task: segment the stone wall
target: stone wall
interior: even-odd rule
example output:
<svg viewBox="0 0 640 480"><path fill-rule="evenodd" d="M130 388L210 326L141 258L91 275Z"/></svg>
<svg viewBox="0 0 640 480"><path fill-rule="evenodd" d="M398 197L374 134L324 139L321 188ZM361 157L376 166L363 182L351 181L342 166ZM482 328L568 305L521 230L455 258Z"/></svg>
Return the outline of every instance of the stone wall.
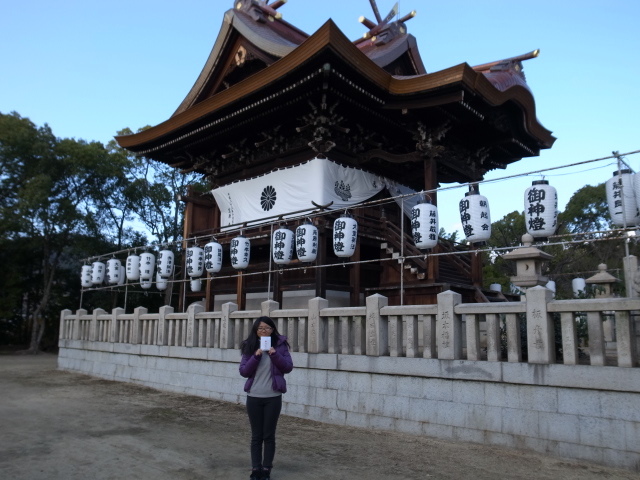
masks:
<svg viewBox="0 0 640 480"><path fill-rule="evenodd" d="M289 390L284 397L283 414L336 424L403 432L433 437L527 449L542 453L640 471L640 369L585 365L539 364L335 354L292 352L295 369L287 377ZM117 381L130 382L154 388L233 402L244 402L243 379L238 375L239 351L234 349L101 342L60 338L59 368Z"/></svg>

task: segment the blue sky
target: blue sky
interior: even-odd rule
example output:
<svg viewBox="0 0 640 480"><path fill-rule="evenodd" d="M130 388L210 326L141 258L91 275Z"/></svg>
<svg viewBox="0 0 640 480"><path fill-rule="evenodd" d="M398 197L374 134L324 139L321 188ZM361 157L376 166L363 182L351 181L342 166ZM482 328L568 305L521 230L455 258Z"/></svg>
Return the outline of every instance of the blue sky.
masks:
<svg viewBox="0 0 640 480"><path fill-rule="evenodd" d="M24 0L4 3L0 17L0 112L16 111L39 125L48 123L56 136L108 142L119 129L159 124L171 115L194 83L215 41L225 11L235 4L230 0L184 0L180 2L137 0L101 2ZM553 148L534 158L525 159L503 171L491 172L486 178L496 178L608 156L614 149L622 153L639 150L640 80L640 2L636 0L542 0L527 2L520 0L451 0L444 2L417 0L400 0L400 15L416 10L419 14L406 25L417 39L422 58L429 73L465 62L476 65L540 49L540 57L524 62L524 70L536 100L538 119L559 138ZM356 39L366 31L356 20L361 14L374 19L368 0L291 0L280 10L286 20L311 34L330 17L349 38ZM550 172L544 176L558 189L561 211L575 191L586 184L597 184L609 178L616 167L611 160ZM540 175L502 181L482 186L480 191L489 198L493 222L514 210L523 210L523 191ZM464 188L440 193L440 225L449 231L460 229L456 204L464 194ZM383 17L392 8L394 0L377 0ZM634 170L640 170L640 155L631 155L626 158Z"/></svg>

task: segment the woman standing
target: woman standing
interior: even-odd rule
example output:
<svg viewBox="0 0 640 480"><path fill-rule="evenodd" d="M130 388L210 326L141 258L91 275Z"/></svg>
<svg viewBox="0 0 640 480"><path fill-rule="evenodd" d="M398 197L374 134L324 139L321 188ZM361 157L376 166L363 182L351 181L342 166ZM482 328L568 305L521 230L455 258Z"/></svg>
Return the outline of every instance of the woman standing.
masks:
<svg viewBox="0 0 640 480"><path fill-rule="evenodd" d="M250 479L260 479L269 480L275 451L275 434L282 403L282 394L286 392L286 382L283 374L291 372L293 365L286 337L279 334L275 324L271 318L264 316L255 321L247 339L243 341L241 347L242 357L239 369L240 374L247 379L244 389L248 393L246 405L252 432L251 441L251 449L252 471ZM261 349L261 339L270 336L271 348L265 351Z"/></svg>

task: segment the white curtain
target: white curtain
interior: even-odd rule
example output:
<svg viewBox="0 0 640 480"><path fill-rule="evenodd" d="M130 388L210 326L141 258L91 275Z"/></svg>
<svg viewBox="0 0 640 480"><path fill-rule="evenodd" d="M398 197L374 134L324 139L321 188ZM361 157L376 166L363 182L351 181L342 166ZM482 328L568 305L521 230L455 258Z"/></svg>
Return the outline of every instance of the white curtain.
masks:
<svg viewBox="0 0 640 480"><path fill-rule="evenodd" d="M247 222L251 224L260 222L262 218L289 214L303 210L310 210L314 208L313 202L319 205L333 204L328 208L335 211L362 203L387 187L392 195L412 193L411 189L376 175L355 168L345 167L329 160L316 158L302 164L284 169L276 170L262 176L237 182L211 190L215 200L221 211L221 227ZM397 200L407 215L416 202L418 195Z"/></svg>

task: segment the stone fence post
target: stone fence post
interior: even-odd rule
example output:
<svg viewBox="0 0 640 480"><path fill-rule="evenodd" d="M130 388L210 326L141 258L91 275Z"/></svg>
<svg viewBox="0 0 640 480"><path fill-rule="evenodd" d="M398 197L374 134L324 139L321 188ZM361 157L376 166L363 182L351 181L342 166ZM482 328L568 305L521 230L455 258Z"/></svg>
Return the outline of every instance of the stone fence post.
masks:
<svg viewBox="0 0 640 480"><path fill-rule="evenodd" d="M166 319L167 315L174 313L174 308L170 306L164 305L159 310L159 316L157 336L157 345L162 346L167 345L168 339L168 331L169 323Z"/></svg>
<svg viewBox="0 0 640 480"><path fill-rule="evenodd" d="M93 310L92 317L89 332L89 341L96 341L97 333L97 317L106 313L103 309L98 308Z"/></svg>
<svg viewBox="0 0 640 480"><path fill-rule="evenodd" d="M308 328L309 334L308 339L309 347L308 349L309 353L325 353L328 349L328 332L326 324L326 319L323 319L320 315L321 310L328 307L328 300L318 297L309 300L309 321Z"/></svg>
<svg viewBox="0 0 640 480"><path fill-rule="evenodd" d="M279 307L279 303L273 300L267 300L261 303L261 316L264 316L271 317L271 312L278 309Z"/></svg>
<svg viewBox="0 0 640 480"><path fill-rule="evenodd" d="M140 316L147 313L147 308L143 307L136 307L134 310L134 317L133 317L131 330L129 342L132 344L137 344L141 343L141 332L142 326L140 320ZM114 341L117 341L117 327L112 330L116 336Z"/></svg>
<svg viewBox="0 0 640 480"><path fill-rule="evenodd" d="M233 323L230 319L230 314L238 310L238 305L231 302L229 302L222 305L222 315L220 339L220 348L230 349L233 348L234 336L234 327Z"/></svg>
<svg viewBox="0 0 640 480"><path fill-rule="evenodd" d="M76 312L76 316L74 320L72 335L71 339L75 340L79 340L81 335L81 324L80 317L88 314L86 309L78 309Z"/></svg>
<svg viewBox="0 0 640 480"><path fill-rule="evenodd" d="M70 329L68 327L68 322L73 320L67 319L72 313L70 309L66 309L61 311L60 317L59 332L59 340L65 339ZM73 333L73 328L74 326L72 322L71 327L71 333Z"/></svg>
<svg viewBox="0 0 640 480"><path fill-rule="evenodd" d="M553 293L548 289L541 286L537 286L527 289L526 294L527 341L528 351L528 363L549 364L555 363L555 342L554 327L552 317L548 312L547 305L552 299Z"/></svg>
<svg viewBox="0 0 640 480"><path fill-rule="evenodd" d="M117 320L118 316L125 313L125 308L113 308L112 311L112 316L110 325L109 336L109 342L114 343L118 341L118 334L120 325ZM131 340L129 340L133 343L138 343ZM134 334L132 331L131 335L134 336Z"/></svg>
<svg viewBox="0 0 640 480"><path fill-rule="evenodd" d="M384 356L389 354L388 335L387 323L383 318L380 312L382 307L388 306L388 298L378 294L374 294L366 298L366 355L377 356Z"/></svg>
<svg viewBox="0 0 640 480"><path fill-rule="evenodd" d="M437 307L438 309L436 327L436 338L438 353L438 359L462 359L462 320L461 315L455 313L455 306L461 303L461 295L450 290L448 290L437 295Z"/></svg>
<svg viewBox="0 0 640 480"><path fill-rule="evenodd" d="M200 313L204 311L204 306L199 303L194 303L188 306L187 313L187 323L186 346L189 347L199 346L193 344L198 342L194 340L199 337L199 328L198 323L195 318L196 314Z"/></svg>

